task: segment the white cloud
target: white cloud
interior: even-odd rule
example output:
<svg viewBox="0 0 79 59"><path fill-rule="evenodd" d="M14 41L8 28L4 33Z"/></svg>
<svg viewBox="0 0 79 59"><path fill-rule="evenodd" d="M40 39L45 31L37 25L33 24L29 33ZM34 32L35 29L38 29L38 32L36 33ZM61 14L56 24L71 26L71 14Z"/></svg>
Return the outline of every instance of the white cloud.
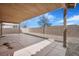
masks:
<svg viewBox="0 0 79 59"><path fill-rule="evenodd" d="M76 15L71 17L67 20L70 21L74 21L79 20L79 15Z"/></svg>
<svg viewBox="0 0 79 59"><path fill-rule="evenodd" d="M55 18L55 16L48 13L44 14L45 17L50 20L54 20Z"/></svg>
<svg viewBox="0 0 79 59"><path fill-rule="evenodd" d="M77 22L78 21L79 23L79 15L74 15L76 16L73 16L67 19L67 24L69 25L74 24L75 20ZM63 23L64 21L65 20L61 20L56 23Z"/></svg>
<svg viewBox="0 0 79 59"><path fill-rule="evenodd" d="M69 22L69 23L66 24L68 25L73 25L74 23L73 22Z"/></svg>

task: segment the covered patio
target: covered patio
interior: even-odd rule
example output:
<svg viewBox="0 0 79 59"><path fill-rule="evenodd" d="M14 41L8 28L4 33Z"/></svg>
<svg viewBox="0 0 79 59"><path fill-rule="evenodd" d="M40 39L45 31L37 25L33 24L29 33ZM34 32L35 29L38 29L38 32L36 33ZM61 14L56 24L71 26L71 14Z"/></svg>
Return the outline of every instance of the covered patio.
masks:
<svg viewBox="0 0 79 59"><path fill-rule="evenodd" d="M13 55L17 56L24 55L23 53L19 54L16 53L18 53L17 50L19 50L34 44L41 42L45 40L48 40L43 43L41 44L45 44L43 48L41 47L39 47L40 51L42 48L42 52L39 52L36 50L34 50L38 52L39 53L35 53L33 54L30 52L31 55L36 55L34 56L39 55L43 55L41 54L46 55L50 55L48 56L52 55L51 56L55 55L59 55L60 56L65 55L66 51L66 27L67 29L66 22L66 16L67 8L71 7L72 9L75 4L72 3L68 5L69 4L53 3L54 4L50 3L52 4L47 3L43 4L45 3L42 4L38 3L39 4L35 4L29 3L31 4L27 3L29 4L16 4L12 3L14 4L0 4L0 47L1 45L0 50L0 55L4 55L6 56ZM42 37L25 34L22 33L20 27L20 23L25 20L27 20L31 18L45 13L49 11L57 9L58 8L64 8L64 26L63 39L63 43L59 43L55 42L52 40L53 38L51 39ZM10 23L19 24L18 27L19 33L17 34L5 34L5 36L2 32L3 30L2 26L4 22L6 23ZM4 43L5 43L8 42L12 47L11 49L7 49L7 48ZM25 54L26 56L30 54L28 52L27 51ZM50 52L53 48L54 50L51 52ZM45 42L48 42L47 45ZM35 45L36 48L38 45ZM45 47L47 49L45 50ZM47 51L48 52L44 52L46 51ZM56 51L57 53L54 52ZM23 50L22 52L24 52ZM43 54L44 53L46 54Z"/></svg>

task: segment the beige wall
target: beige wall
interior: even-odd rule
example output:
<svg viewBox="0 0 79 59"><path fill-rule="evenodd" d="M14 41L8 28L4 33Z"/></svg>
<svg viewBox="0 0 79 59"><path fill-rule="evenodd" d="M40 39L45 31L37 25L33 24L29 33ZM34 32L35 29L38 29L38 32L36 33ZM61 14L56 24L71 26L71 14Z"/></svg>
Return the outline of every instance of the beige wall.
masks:
<svg viewBox="0 0 79 59"><path fill-rule="evenodd" d="M50 27L46 28L45 32L46 34L57 35L63 35L63 28L64 30L63 26L52 26L54 27ZM79 37L79 26L75 25L71 26L73 25L69 26L68 25L67 36L70 36ZM42 28L30 28L29 30L30 32L39 33L43 33L43 32Z"/></svg>
<svg viewBox="0 0 79 59"><path fill-rule="evenodd" d="M2 30L3 34L10 34L19 33L19 29L17 28L3 28L3 32Z"/></svg>
<svg viewBox="0 0 79 59"><path fill-rule="evenodd" d="M57 35L63 35L63 28L64 30L63 26L55 26L53 27L47 27L45 31L46 34ZM68 36L79 37L79 26L73 25L75 26L68 26L67 35ZM19 29L17 28L12 28L14 29L10 28L7 29L8 28L6 28L4 29L3 30L3 34L8 34L19 33ZM30 28L26 30L25 29L22 31L26 32L24 31L28 32L41 33L43 33L43 28Z"/></svg>
<svg viewBox="0 0 79 59"><path fill-rule="evenodd" d="M19 33L19 28L2 28L2 34L10 34ZM0 24L0 38L1 36L1 22Z"/></svg>

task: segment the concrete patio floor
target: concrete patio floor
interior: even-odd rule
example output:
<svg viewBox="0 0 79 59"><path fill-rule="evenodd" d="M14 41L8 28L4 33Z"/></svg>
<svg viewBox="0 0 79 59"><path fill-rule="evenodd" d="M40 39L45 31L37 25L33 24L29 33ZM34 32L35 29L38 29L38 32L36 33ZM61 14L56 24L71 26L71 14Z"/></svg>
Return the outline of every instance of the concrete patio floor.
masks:
<svg viewBox="0 0 79 59"><path fill-rule="evenodd" d="M6 36L1 38L0 39L0 56L6 56L11 55L15 52L13 51L16 51L20 49L24 48L28 46L36 43L44 40L43 38L36 37L28 35L22 34L8 34L3 36ZM13 47L13 49L9 49L5 46L1 44L5 43L6 43L6 42L10 43L11 47Z"/></svg>
<svg viewBox="0 0 79 59"><path fill-rule="evenodd" d="M55 36L57 35L51 36L54 38L50 39L52 38L48 39L50 40L42 38L35 36L24 34L6 34L8 35L4 35L4 37L0 38L0 56L9 56L14 54L14 52L29 46L35 44L36 44L42 41L47 40L51 42L53 41L51 40L55 40L56 41L52 43L40 51L35 54L31 55L34 56L79 56L79 39L75 37L68 37L67 43L68 41L67 46L68 44L67 49L64 49L63 46L62 40L62 36ZM1 44L5 43L6 43L6 42L10 43L11 47L13 47L13 49L9 49L5 46ZM63 52L64 50L64 54Z"/></svg>
<svg viewBox="0 0 79 59"><path fill-rule="evenodd" d="M65 56L66 50L66 48L62 47L62 43L55 42L54 40L50 41L52 39L48 40L50 39L46 40L44 40L40 42L35 44L22 49L14 52L14 56Z"/></svg>
<svg viewBox="0 0 79 59"><path fill-rule="evenodd" d="M67 49L65 55L68 56L79 56L79 37L71 37L67 36ZM32 33L28 32L31 34L33 34L37 36L40 36L51 39L52 37L56 42L60 42L62 45L63 43L63 36L53 35L44 34L36 33ZM38 56L41 52L37 54ZM59 44L60 43L58 43L58 44ZM46 49L46 51L47 51L47 50Z"/></svg>
<svg viewBox="0 0 79 59"><path fill-rule="evenodd" d="M52 40L50 39L49 40L44 38L41 38L36 36L28 35L27 34L7 34L7 35L4 35L4 37L0 38L0 56L10 56L10 55L13 55L15 51L17 51L26 47L29 47L30 45L36 44L42 41L47 40L49 41L52 42ZM62 47L62 43L60 44L57 43L58 45L56 45L56 43L53 42L53 44L52 43L50 45L48 45L46 49L44 48L44 50L46 50L44 51L43 54L41 54L43 57L46 53L45 51L49 52L50 51L50 48L52 49L51 51L52 51L52 53L49 53L49 55L53 56L53 55L65 55L65 54L61 53L62 52L62 49L63 47ZM8 42L12 48L13 47L13 49L9 49L6 46L2 45L4 43ZM58 51L57 53L59 54L52 54L54 52L54 50ZM56 49L57 46L59 47L59 49L61 50L60 52L59 51L58 48ZM55 47L55 48L50 47L51 45L52 44L53 47ZM38 55L38 53L36 55ZM56 45L56 46L55 46ZM60 47L59 47L60 46ZM62 48L61 47L62 47ZM61 49L60 49L61 48ZM43 49L42 49L43 50ZM53 51L52 51L53 50ZM40 51L41 52L41 51ZM45 53L45 54L44 53ZM40 55L39 56L40 56Z"/></svg>

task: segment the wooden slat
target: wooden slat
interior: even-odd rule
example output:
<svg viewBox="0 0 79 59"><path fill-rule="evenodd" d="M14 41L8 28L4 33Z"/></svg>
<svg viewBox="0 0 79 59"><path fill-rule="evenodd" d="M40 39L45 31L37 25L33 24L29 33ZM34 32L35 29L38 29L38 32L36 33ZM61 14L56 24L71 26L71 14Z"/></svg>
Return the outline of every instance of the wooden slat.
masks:
<svg viewBox="0 0 79 59"><path fill-rule="evenodd" d="M5 3L7 4L0 4L0 19L1 19L6 22L11 22L20 23L20 22L30 18L33 17L40 15L49 11L55 10L55 9L63 7L62 6L62 4L57 4L59 3L55 4L57 3L49 3L51 4L47 3L41 3L43 4L38 3L34 3L36 4L32 3L30 3L22 4L24 3L20 4L22 3L14 4L15 3L12 4L8 3L10 4Z"/></svg>

